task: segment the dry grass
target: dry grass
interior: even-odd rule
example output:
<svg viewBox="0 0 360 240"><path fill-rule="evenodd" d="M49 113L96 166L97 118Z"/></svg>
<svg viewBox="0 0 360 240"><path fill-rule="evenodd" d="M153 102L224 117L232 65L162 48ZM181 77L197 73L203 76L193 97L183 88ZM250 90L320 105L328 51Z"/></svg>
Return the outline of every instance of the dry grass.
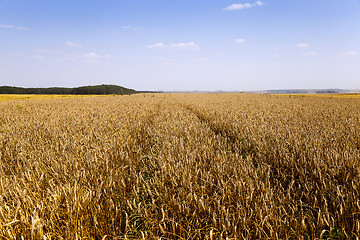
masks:
<svg viewBox="0 0 360 240"><path fill-rule="evenodd" d="M274 95L282 96L286 96L303 97L312 97L329 98L360 98L360 94L358 93L350 93L344 94L332 93L330 94L276 94Z"/></svg>
<svg viewBox="0 0 360 240"><path fill-rule="evenodd" d="M360 155L360 99L300 98L265 95L235 94L140 94L128 96L29 101L9 101L0 103L0 216L0 238L7 239L235 239L358 239L360 235L360 181L359 177Z"/></svg>
<svg viewBox="0 0 360 240"><path fill-rule="evenodd" d="M28 100L55 99L59 99L76 98L80 98L89 97L89 95L47 95L33 94L0 94L0 102L2 101L21 100ZM99 96L97 95L90 95L91 96Z"/></svg>

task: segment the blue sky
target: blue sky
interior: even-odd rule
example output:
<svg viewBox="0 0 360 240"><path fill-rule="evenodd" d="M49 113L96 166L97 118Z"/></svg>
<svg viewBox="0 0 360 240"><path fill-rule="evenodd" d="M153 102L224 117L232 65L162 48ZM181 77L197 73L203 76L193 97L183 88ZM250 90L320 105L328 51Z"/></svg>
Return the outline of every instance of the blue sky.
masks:
<svg viewBox="0 0 360 240"><path fill-rule="evenodd" d="M171 0L0 0L0 85L6 85L28 87L46 87L59 86L70 87L100 84L115 84L139 90L188 90L254 90L300 88L329 88L360 89L360 0L265 0L261 1L239 0Z"/></svg>

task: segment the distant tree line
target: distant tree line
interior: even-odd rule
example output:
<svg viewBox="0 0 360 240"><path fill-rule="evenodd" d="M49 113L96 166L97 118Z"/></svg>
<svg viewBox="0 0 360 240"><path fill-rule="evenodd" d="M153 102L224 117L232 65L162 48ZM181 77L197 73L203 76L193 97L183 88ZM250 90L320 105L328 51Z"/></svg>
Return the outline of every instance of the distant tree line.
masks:
<svg viewBox="0 0 360 240"><path fill-rule="evenodd" d="M334 90L318 90L320 91L316 91L316 93L322 93L326 94L333 93L338 93L338 91Z"/></svg>
<svg viewBox="0 0 360 240"><path fill-rule="evenodd" d="M63 95L61 94L68 95L107 95L112 94L121 95L134 94L139 92L134 90L115 85L106 85L102 84L104 85L86 86L71 88L56 87L46 88L26 88L18 87L4 86L0 87L0 94L54 94Z"/></svg>

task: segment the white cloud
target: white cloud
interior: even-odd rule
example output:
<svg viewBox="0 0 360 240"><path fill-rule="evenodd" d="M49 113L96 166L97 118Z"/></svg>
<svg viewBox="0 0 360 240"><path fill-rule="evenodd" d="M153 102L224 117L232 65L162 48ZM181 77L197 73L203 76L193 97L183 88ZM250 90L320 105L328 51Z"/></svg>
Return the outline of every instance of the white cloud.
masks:
<svg viewBox="0 0 360 240"><path fill-rule="evenodd" d="M261 1L256 1L255 3L251 3L237 4L233 4L223 9L224 10L229 11L236 10L240 10L244 9L251 8L259 6L263 6L265 4Z"/></svg>
<svg viewBox="0 0 360 240"><path fill-rule="evenodd" d="M65 41L65 46L70 47L82 47L82 45L80 44L69 41L67 41L66 43Z"/></svg>
<svg viewBox="0 0 360 240"><path fill-rule="evenodd" d="M90 59L95 59L100 58L100 56L93 52L89 52L91 53L87 53L83 54L83 57Z"/></svg>
<svg viewBox="0 0 360 240"><path fill-rule="evenodd" d="M343 52L338 55L342 56L354 56L358 55L358 52L354 50L350 50L350 51Z"/></svg>
<svg viewBox="0 0 360 240"><path fill-rule="evenodd" d="M86 62L91 63L97 63L101 62L101 60L110 58L111 56L109 54L101 55L97 54L94 52L88 52L90 53L86 53L82 54L82 57L86 59Z"/></svg>
<svg viewBox="0 0 360 240"><path fill-rule="evenodd" d="M171 44L170 43L169 48L186 49L198 49L198 45L196 43L192 42L187 42L189 43L177 43Z"/></svg>
<svg viewBox="0 0 360 240"><path fill-rule="evenodd" d="M258 6L263 6L265 4L263 3L264 2L259 1L255 2L255 5Z"/></svg>
<svg viewBox="0 0 360 240"><path fill-rule="evenodd" d="M148 46L149 49L162 49L166 48L165 44L161 42L159 43L153 44Z"/></svg>
<svg viewBox="0 0 360 240"><path fill-rule="evenodd" d="M244 3L246 4L233 4L223 9L226 10L239 10L247 8L252 8L252 4L248 3Z"/></svg>
<svg viewBox="0 0 360 240"><path fill-rule="evenodd" d="M8 25L4 24L0 24L0 28L8 29L21 30L28 30L28 28L20 26Z"/></svg>
<svg viewBox="0 0 360 240"><path fill-rule="evenodd" d="M195 50L199 48L197 44L193 42L183 43L182 42L178 43L174 43L167 45L161 42L154 44L148 46L147 48L152 49L182 49L184 50L191 49Z"/></svg>
<svg viewBox="0 0 360 240"><path fill-rule="evenodd" d="M242 44L240 43L244 43L247 41L245 39L239 38L237 39L235 39L234 42L238 43Z"/></svg>
<svg viewBox="0 0 360 240"><path fill-rule="evenodd" d="M137 30L141 30L142 28L132 26L128 25L123 25L125 26L121 26L121 29L128 30L132 30L136 31Z"/></svg>
<svg viewBox="0 0 360 240"><path fill-rule="evenodd" d="M310 45L307 43L300 43L296 45L298 46L296 47L301 48L308 48Z"/></svg>
<svg viewBox="0 0 360 240"><path fill-rule="evenodd" d="M307 56L313 56L318 55L318 52L312 51L308 52L303 52L302 55Z"/></svg>

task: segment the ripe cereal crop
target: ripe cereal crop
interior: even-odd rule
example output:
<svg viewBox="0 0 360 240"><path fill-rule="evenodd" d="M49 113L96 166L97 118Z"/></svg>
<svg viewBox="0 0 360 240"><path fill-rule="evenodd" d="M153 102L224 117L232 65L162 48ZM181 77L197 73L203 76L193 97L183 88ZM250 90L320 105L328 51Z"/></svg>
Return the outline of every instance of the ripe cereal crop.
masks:
<svg viewBox="0 0 360 240"><path fill-rule="evenodd" d="M30 101L16 100L0 102L0 239L360 239L360 98L320 98L310 97L248 94L165 94L137 94L129 96L108 96L87 98L39 99Z"/></svg>
<svg viewBox="0 0 360 240"><path fill-rule="evenodd" d="M89 95L55 95L57 94L52 95L48 95L32 94L0 94L0 103L1 101L20 100L30 100L49 99L57 99L74 98L78 98L89 97ZM93 96L98 96L96 95L90 95Z"/></svg>

